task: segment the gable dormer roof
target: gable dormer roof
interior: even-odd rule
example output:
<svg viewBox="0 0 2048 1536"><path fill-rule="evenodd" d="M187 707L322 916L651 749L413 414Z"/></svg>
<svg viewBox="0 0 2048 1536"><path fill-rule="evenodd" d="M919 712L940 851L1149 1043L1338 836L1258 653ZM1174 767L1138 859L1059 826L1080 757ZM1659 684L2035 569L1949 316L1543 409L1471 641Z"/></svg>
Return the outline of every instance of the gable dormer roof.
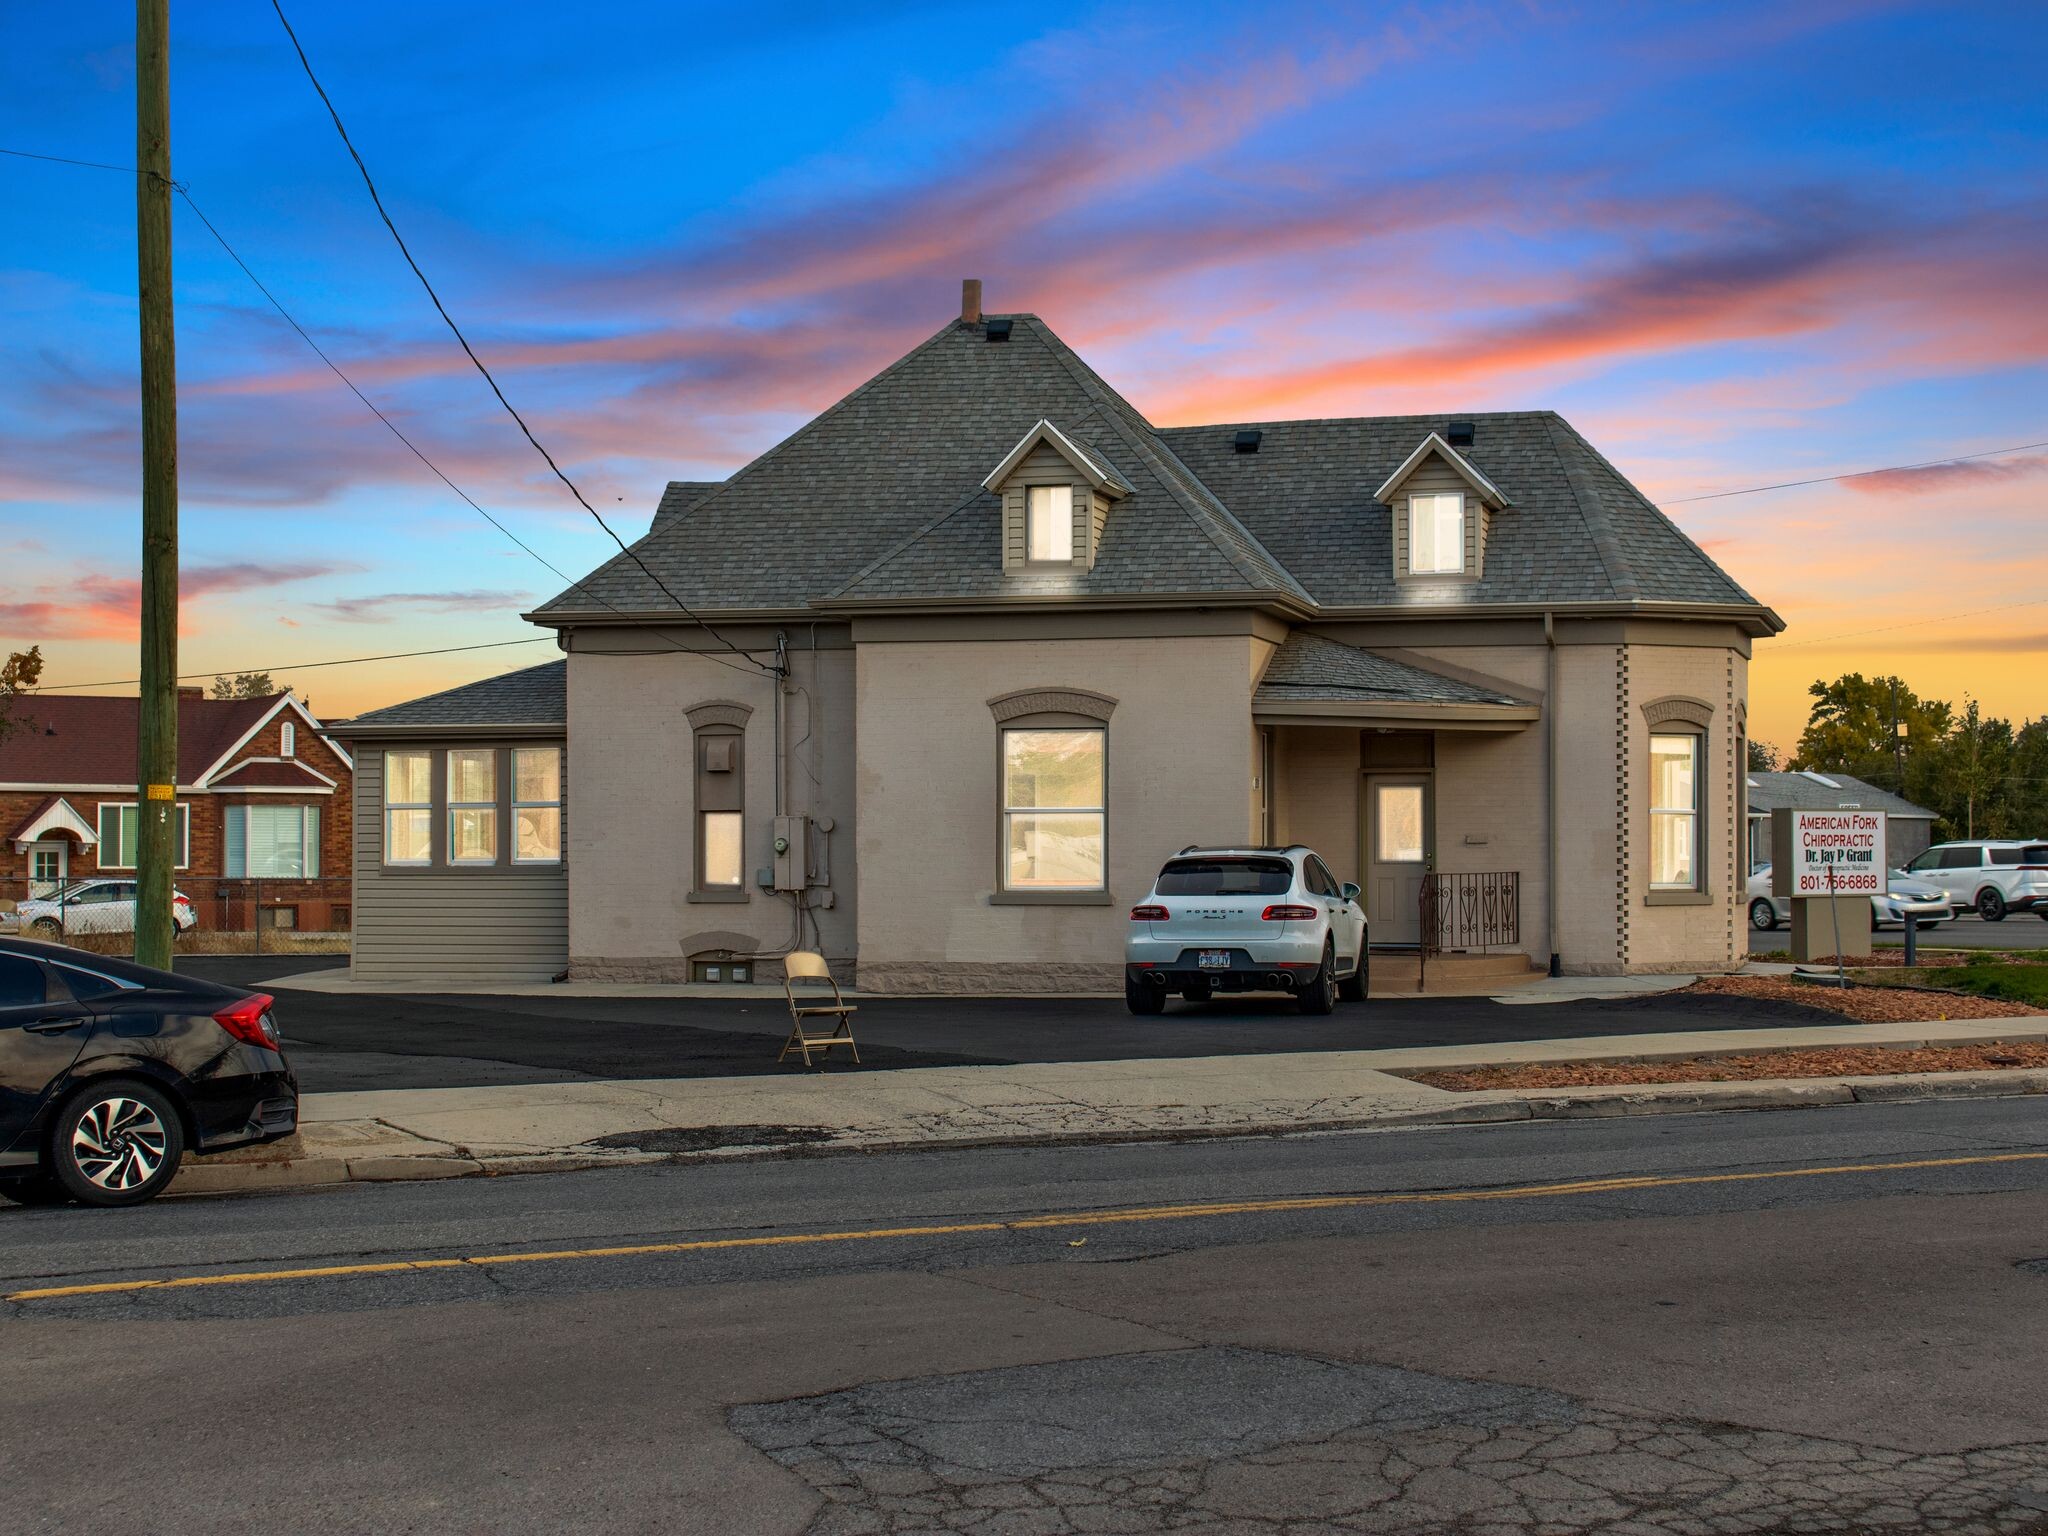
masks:
<svg viewBox="0 0 2048 1536"><path fill-rule="evenodd" d="M1376 491L1373 500L1387 505L1391 497L1427 457L1434 454L1448 464L1482 500L1498 510L1508 505L1506 497L1496 486L1438 432L1431 431Z"/></svg>
<svg viewBox="0 0 2048 1536"><path fill-rule="evenodd" d="M998 491L1034 449L1043 443L1050 446L1077 469L1094 489L1116 499L1132 494L1133 487L1102 459L1079 444L1048 420L1041 418L1016 444L981 484L990 491Z"/></svg>

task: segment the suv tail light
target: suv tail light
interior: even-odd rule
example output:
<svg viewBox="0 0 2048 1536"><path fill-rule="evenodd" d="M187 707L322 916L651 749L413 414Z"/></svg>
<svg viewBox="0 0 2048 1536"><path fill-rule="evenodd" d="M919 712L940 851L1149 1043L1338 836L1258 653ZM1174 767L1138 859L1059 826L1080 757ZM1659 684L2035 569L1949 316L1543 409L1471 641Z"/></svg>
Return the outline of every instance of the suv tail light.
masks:
<svg viewBox="0 0 2048 1536"><path fill-rule="evenodd" d="M275 1002L271 995L255 994L238 1001L212 1015L216 1022L239 1041L264 1049L277 1050L281 1048L280 1038L269 1011Z"/></svg>
<svg viewBox="0 0 2048 1536"><path fill-rule="evenodd" d="M1262 913L1262 920L1279 922L1312 920L1318 915L1316 908L1304 905L1282 904L1268 905Z"/></svg>
<svg viewBox="0 0 2048 1536"><path fill-rule="evenodd" d="M1158 905L1140 905L1131 909L1130 920L1134 922L1147 921L1170 921L1170 913L1165 907Z"/></svg>

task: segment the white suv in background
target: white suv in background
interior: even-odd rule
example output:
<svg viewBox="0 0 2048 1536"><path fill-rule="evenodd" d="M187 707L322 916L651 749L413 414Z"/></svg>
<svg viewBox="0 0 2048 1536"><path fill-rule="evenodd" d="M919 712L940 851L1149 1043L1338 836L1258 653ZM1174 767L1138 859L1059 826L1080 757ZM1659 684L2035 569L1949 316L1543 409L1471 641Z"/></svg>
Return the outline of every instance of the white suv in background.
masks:
<svg viewBox="0 0 2048 1536"><path fill-rule="evenodd" d="M1906 866L1909 873L1943 888L1959 910L1973 908L1982 920L1995 923L2013 911L2034 911L2048 919L2048 840L1970 840L1940 844L1928 849Z"/></svg>
<svg viewBox="0 0 2048 1536"><path fill-rule="evenodd" d="M1368 977L1367 924L1356 884L1339 884L1312 850L1296 844L1286 848L1187 848L1166 863L1148 897L1133 909L1126 945L1126 999L1133 1014L1159 1014L1171 992L1191 1001L1206 1001L1218 991L1284 991L1294 996L1302 1013L1329 1014L1340 996L1349 1001L1365 1000Z"/></svg>

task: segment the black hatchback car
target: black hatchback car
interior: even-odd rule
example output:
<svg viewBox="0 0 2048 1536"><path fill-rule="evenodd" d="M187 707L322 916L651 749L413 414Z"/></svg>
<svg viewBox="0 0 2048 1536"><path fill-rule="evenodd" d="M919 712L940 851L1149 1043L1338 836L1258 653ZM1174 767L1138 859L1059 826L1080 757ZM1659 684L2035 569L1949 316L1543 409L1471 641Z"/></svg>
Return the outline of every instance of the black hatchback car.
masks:
<svg viewBox="0 0 2048 1536"><path fill-rule="evenodd" d="M0 937L0 1194L29 1205L73 1200L103 1207L148 1201L169 1184L186 1152L211 1152L288 1135L298 1127L297 1081L284 1055L268 995L34 941Z"/></svg>

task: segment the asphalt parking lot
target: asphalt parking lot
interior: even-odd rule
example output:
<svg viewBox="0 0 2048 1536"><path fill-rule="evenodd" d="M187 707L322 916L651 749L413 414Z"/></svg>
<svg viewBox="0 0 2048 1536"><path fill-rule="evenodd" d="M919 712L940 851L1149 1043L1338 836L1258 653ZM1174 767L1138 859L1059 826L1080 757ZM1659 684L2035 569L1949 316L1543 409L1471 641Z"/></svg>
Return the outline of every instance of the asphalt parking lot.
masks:
<svg viewBox="0 0 2048 1536"><path fill-rule="evenodd" d="M1134 1019L1115 998L907 998L863 1000L857 1019L863 1068L839 1062L832 1070L1261 1054L1841 1023L1840 1017L1797 1005L1713 996L1661 995L1580 1002L1508 1005L1481 998L1374 999L1323 1018L1302 1017L1285 1000L1260 998L1196 1005L1174 1002L1163 1016ZM574 1080L736 1076L771 1072L789 1020L778 998L672 999L579 997L338 995L276 987L278 1018L305 1092L516 1084ZM339 960L186 957L179 968L241 985L275 981L287 965L326 966Z"/></svg>

